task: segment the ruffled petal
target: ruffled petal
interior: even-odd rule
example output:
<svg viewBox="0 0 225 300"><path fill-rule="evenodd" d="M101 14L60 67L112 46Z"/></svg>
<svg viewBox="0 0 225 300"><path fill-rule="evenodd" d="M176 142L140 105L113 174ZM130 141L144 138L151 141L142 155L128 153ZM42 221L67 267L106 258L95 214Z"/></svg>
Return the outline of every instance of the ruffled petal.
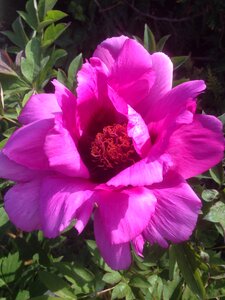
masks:
<svg viewBox="0 0 225 300"><path fill-rule="evenodd" d="M129 38L123 35L118 37L109 38L105 40L98 46L93 55L95 57L97 57L103 61L106 66L110 69L114 62L117 58L124 44L124 42Z"/></svg>
<svg viewBox="0 0 225 300"><path fill-rule="evenodd" d="M84 180L78 179L73 179L62 177L55 177L46 177L43 181L41 188L40 197L40 209L42 225L42 229L46 237L52 238L58 236L66 227L70 225L71 221L78 218L77 211L86 201L90 201L93 193L93 185L89 182ZM85 214L79 222L84 223L87 218ZM91 211L87 210L88 218L90 218ZM80 212L79 216L82 214Z"/></svg>
<svg viewBox="0 0 225 300"><path fill-rule="evenodd" d="M68 176L88 178L89 177L89 173L81 158L76 146L75 142L72 138L68 130L64 128L60 119L56 117L55 124L54 128L50 130L46 136L44 147L45 152L48 158L49 164L51 168L55 170Z"/></svg>
<svg viewBox="0 0 225 300"><path fill-rule="evenodd" d="M54 84L55 88L55 95L59 105L62 111L62 118L64 126L71 134L74 138L78 137L78 130L76 126L76 111L77 103L75 95L67 88L57 80L53 80L52 83Z"/></svg>
<svg viewBox="0 0 225 300"><path fill-rule="evenodd" d="M99 192L96 197L98 200L96 201L98 206L95 213L95 221L99 222L107 235L109 240L111 244L118 244L125 243L130 241L141 233L147 225L151 217L154 212L156 200L153 194L148 189L142 188L134 188L121 191L105 191Z"/></svg>
<svg viewBox="0 0 225 300"><path fill-rule="evenodd" d="M147 97L144 97L142 101L135 107L135 110L139 112L145 118L149 110L152 106L156 106L157 107L159 99L161 99L167 92L171 90L172 86L173 72L173 67L172 63L170 59L166 54L159 52L158 52L151 55L152 65L152 71L153 69L155 75L155 79L153 84L150 90L147 95Z"/></svg>
<svg viewBox="0 0 225 300"><path fill-rule="evenodd" d="M19 117L18 118L19 122L20 122L25 125L39 120L46 119L54 118L55 114L60 112L61 110L58 104L55 94L38 94L30 97L30 98L23 109Z"/></svg>
<svg viewBox="0 0 225 300"><path fill-rule="evenodd" d="M152 102L154 103L149 102L148 108L145 107L146 111L148 112L145 118L144 117L146 123L151 125L155 126L158 132L176 123L182 124L180 116L186 112L186 111L191 112L188 119L186 114L183 123L187 124L192 122L193 116L193 105L190 105L195 98L196 98L198 94L202 92L206 88L204 81L200 80L194 80L196 81L191 81L183 83L177 86L171 90L165 95L156 102L158 103Z"/></svg>
<svg viewBox="0 0 225 300"><path fill-rule="evenodd" d="M38 173L23 166L18 164L11 160L0 151L0 178L3 178L8 179L14 181L26 181L30 180L36 176L37 174Z"/></svg>
<svg viewBox="0 0 225 300"><path fill-rule="evenodd" d="M191 124L181 126L171 135L168 146L167 151L171 156L175 167L177 172L185 178L189 178L200 174L204 172L215 165L222 160L224 151L224 139L222 131L222 123L218 119L213 116L203 115L195 115L194 120Z"/></svg>
<svg viewBox="0 0 225 300"><path fill-rule="evenodd" d="M142 257L143 257L143 252L145 241L142 234L140 234L140 235L136 237L132 240L132 244L135 252L136 252L136 254Z"/></svg>
<svg viewBox="0 0 225 300"><path fill-rule="evenodd" d="M152 69L152 65L151 56L144 47L134 40L128 38L124 43L123 47L111 69L111 72L108 79L109 84L115 91L119 95L130 105L134 108L140 102L147 96L151 88L154 83L155 77L154 71Z"/></svg>
<svg viewBox="0 0 225 300"><path fill-rule="evenodd" d="M132 138L134 147L136 151L141 157L145 157L149 152L151 144L148 128L141 116L133 109L129 106L128 109L128 113L127 118L128 116L128 121L127 128L128 136Z"/></svg>
<svg viewBox="0 0 225 300"><path fill-rule="evenodd" d="M167 241L178 243L189 239L195 227L197 220L199 211L201 207L201 202L200 200L188 184L179 176L175 174L169 173L163 182L152 186L151 189L157 199L156 207L148 226L144 232L144 237L152 243L158 243L163 247L167 247Z"/></svg>
<svg viewBox="0 0 225 300"><path fill-rule="evenodd" d="M173 164L169 155L164 154L157 158L153 157L148 157L137 162L131 166L125 169L112 178L107 182L107 185L111 185L116 187L123 186L130 186L128 185L137 186L141 186L150 185L157 182L161 182L163 180L163 176Z"/></svg>
<svg viewBox="0 0 225 300"><path fill-rule="evenodd" d="M90 200L86 201L77 209L76 214L76 222L75 227L79 234L81 233L87 224L89 220L93 210L93 199L88 199Z"/></svg>
<svg viewBox="0 0 225 300"><path fill-rule="evenodd" d="M49 166L47 158L44 151L44 144L46 136L49 130L53 127L54 123L54 119L45 119L43 120L37 121L29 124L15 131L6 144L2 151L7 157L17 163L27 167L31 169L42 170L46 170Z"/></svg>
<svg viewBox="0 0 225 300"><path fill-rule="evenodd" d="M35 230L41 229L40 223L39 202L40 183L40 179L36 179L26 183L21 183L17 184L8 191L5 196L5 209L10 219L16 226L22 230L29 232Z"/></svg>
<svg viewBox="0 0 225 300"><path fill-rule="evenodd" d="M129 243L119 244L112 244L109 239L108 233L106 232L104 227L102 226L101 219L99 218L95 218L94 223L94 227L95 239L101 255L105 261L112 269L117 270L126 269L130 266L131 262L131 256L130 247Z"/></svg>
<svg viewBox="0 0 225 300"><path fill-rule="evenodd" d="M93 126L89 123L94 120L94 127L96 128L105 126L105 121L107 124L113 123L114 120L115 110L111 102L108 98L107 75L108 70L107 70L105 65L97 58L91 58L89 63L85 63L82 67L78 74L77 101L77 122L79 129L80 136L87 130L91 130Z"/></svg>

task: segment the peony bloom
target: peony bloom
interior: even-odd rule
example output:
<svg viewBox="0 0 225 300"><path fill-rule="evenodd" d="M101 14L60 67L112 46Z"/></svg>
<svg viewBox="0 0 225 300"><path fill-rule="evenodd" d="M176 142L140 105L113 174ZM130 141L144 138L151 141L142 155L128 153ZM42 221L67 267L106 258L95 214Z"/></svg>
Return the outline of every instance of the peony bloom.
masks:
<svg viewBox="0 0 225 300"><path fill-rule="evenodd" d="M201 173L218 163L223 158L224 142L221 122L213 116L196 114L196 98L205 88L204 82L200 80L186 82L172 89L172 77L173 67L170 59L163 53L150 54L135 40L122 36L108 39L99 45L90 60L84 64L78 75L77 96L56 80L53 81L56 93L32 95L18 118L23 126L13 134L0 154L0 176L15 181L16 185L5 194L5 208L11 220L16 226L25 231L42 230L45 236L51 238L55 237L69 225L72 220L76 220L75 227L80 234L93 213L95 238L102 256L113 269L125 269L131 264L130 245L141 256L144 242L157 243L163 247L168 247L168 241L178 243L189 239L195 226L201 202L185 180Z"/></svg>

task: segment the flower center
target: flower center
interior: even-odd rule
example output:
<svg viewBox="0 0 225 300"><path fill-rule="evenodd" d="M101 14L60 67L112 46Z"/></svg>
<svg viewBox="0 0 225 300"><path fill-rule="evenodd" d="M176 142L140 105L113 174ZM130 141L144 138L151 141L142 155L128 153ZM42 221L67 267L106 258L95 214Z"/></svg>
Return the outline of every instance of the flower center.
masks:
<svg viewBox="0 0 225 300"><path fill-rule="evenodd" d="M132 143L132 139L127 135L127 128L126 124L121 125L119 124L115 124L113 125L104 127L102 132L97 133L95 139L91 144L91 155L95 164L99 167L105 170L116 169L122 169L131 165L137 161L138 156L134 148Z"/></svg>
<svg viewBox="0 0 225 300"><path fill-rule="evenodd" d="M102 131L97 133L88 146L86 143L86 147L82 147L85 152L81 150L81 153L83 153L83 158L89 168L90 173L93 181L100 182L104 182L111 178L124 169L130 166L140 159L134 148L131 138L127 134L127 124L114 124L103 127ZM88 147L89 151L86 151Z"/></svg>

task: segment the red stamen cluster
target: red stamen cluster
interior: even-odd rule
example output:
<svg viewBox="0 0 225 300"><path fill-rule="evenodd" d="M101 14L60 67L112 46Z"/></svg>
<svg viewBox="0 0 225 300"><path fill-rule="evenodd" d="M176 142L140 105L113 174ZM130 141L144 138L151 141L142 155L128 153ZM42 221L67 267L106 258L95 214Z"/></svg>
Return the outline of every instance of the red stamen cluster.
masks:
<svg viewBox="0 0 225 300"><path fill-rule="evenodd" d="M99 168L103 168L104 170L117 169L123 169L133 164L138 160L138 156L134 148L132 143L132 139L127 135L127 128L126 124L114 124L109 126L105 126L101 132L97 133L95 138L91 145L91 153L92 159L95 164Z"/></svg>

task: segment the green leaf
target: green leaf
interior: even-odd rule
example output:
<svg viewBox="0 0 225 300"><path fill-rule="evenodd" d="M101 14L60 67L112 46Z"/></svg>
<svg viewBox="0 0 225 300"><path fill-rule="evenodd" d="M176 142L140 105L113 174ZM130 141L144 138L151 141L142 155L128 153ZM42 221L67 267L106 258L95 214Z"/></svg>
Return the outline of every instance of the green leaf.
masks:
<svg viewBox="0 0 225 300"><path fill-rule="evenodd" d="M86 282L90 282L94 280L95 277L93 273L89 270L83 267L74 266L73 269L74 273L76 273L82 280Z"/></svg>
<svg viewBox="0 0 225 300"><path fill-rule="evenodd" d="M67 55L67 53L65 50L61 49L53 50L55 49L53 49L48 60L45 65L41 70L39 75L38 82L39 86L43 89L46 84L52 77L56 77L55 73L57 72L53 69L57 61L61 58Z"/></svg>
<svg viewBox="0 0 225 300"><path fill-rule="evenodd" d="M225 203L221 202L223 201L218 201L216 204L211 207L209 212L204 218L204 219L214 223L220 223L224 230L225 230Z"/></svg>
<svg viewBox="0 0 225 300"><path fill-rule="evenodd" d="M36 0L28 0L26 4L26 12L22 11L18 11L19 14L25 21L33 30L37 30L38 26L38 23L37 6Z"/></svg>
<svg viewBox="0 0 225 300"><path fill-rule="evenodd" d="M52 292L56 295L63 298L70 299L76 299L75 295L74 294L71 290L69 285L63 279L56 275L45 271L40 271L39 273L39 277L42 283Z"/></svg>
<svg viewBox="0 0 225 300"><path fill-rule="evenodd" d="M67 14L59 10L50 10L48 11L47 12L47 13L44 19L44 21L50 20L54 22L58 21L67 16Z"/></svg>
<svg viewBox="0 0 225 300"><path fill-rule="evenodd" d="M225 113L223 114L218 117L223 124L224 126L225 124Z"/></svg>
<svg viewBox="0 0 225 300"><path fill-rule="evenodd" d="M201 194L203 200L205 200L207 202L211 202L218 199L219 197L219 192L215 189L205 189L204 191L203 189L202 196Z"/></svg>
<svg viewBox="0 0 225 300"><path fill-rule="evenodd" d="M2 235L6 232L4 230L9 221L8 215L6 213L3 207L0 207L0 235Z"/></svg>
<svg viewBox="0 0 225 300"><path fill-rule="evenodd" d="M0 287L2 287L6 285L6 284L0 277Z"/></svg>
<svg viewBox="0 0 225 300"><path fill-rule="evenodd" d="M122 278L121 274L118 272L109 272L111 273L107 273L103 276L102 280L107 283L112 285L118 283Z"/></svg>
<svg viewBox="0 0 225 300"><path fill-rule="evenodd" d="M10 128L5 131L4 130L3 136L7 138L9 138L16 129L16 127L10 127Z"/></svg>
<svg viewBox="0 0 225 300"><path fill-rule="evenodd" d="M84 292L88 293L94 290L94 283L95 277L93 273L89 270L83 267L80 267L71 263L62 262L58 262L54 264L54 265L61 274L72 284L76 294L78 294Z"/></svg>
<svg viewBox="0 0 225 300"><path fill-rule="evenodd" d="M25 49L26 58L22 58L21 63L21 69L22 73L27 80L32 84L38 75L41 69L41 56L40 41L36 38L32 38L27 45Z"/></svg>
<svg viewBox="0 0 225 300"><path fill-rule="evenodd" d="M224 172L223 168L222 163L221 161L220 163L216 165L216 166L209 170L211 176L213 180L221 186L223 184L224 178Z"/></svg>
<svg viewBox="0 0 225 300"><path fill-rule="evenodd" d="M141 288L148 288L150 287L150 283L143 277L136 275L132 277L129 282L129 285L134 287Z"/></svg>
<svg viewBox="0 0 225 300"><path fill-rule="evenodd" d="M1 227L7 223L8 223L9 219L7 213L6 213L4 208L2 207L0 207L0 227Z"/></svg>
<svg viewBox="0 0 225 300"><path fill-rule="evenodd" d="M0 74L0 79L2 86L3 89L5 94L10 94L12 95L14 93L19 93L20 91L24 91L30 89L30 88L25 82L14 76L2 74Z"/></svg>
<svg viewBox="0 0 225 300"><path fill-rule="evenodd" d="M42 296L35 297L28 299L31 300L64 300L69 298L54 297L46 295L44 295ZM74 299L76 299L75 297Z"/></svg>
<svg viewBox="0 0 225 300"><path fill-rule="evenodd" d="M77 73L81 67L83 62L82 58L82 54L80 54L74 58L70 64L68 70L68 82L72 91L73 90L75 89L76 81L77 83L76 77Z"/></svg>
<svg viewBox="0 0 225 300"><path fill-rule="evenodd" d="M30 299L30 295L29 291L25 290L21 290L23 291L19 291L17 295L15 300L26 300Z"/></svg>
<svg viewBox="0 0 225 300"><path fill-rule="evenodd" d="M39 0L38 5L38 13L40 21L42 21L44 18L46 14L49 10L53 10L52 9L55 5L57 1L58 0Z"/></svg>
<svg viewBox="0 0 225 300"><path fill-rule="evenodd" d="M1 142L0 140L0 149L2 149L5 145L8 140L8 138L6 138L7 139L3 139Z"/></svg>
<svg viewBox="0 0 225 300"><path fill-rule="evenodd" d="M173 280L174 276L175 267L176 263L176 260L175 251L174 251L172 246L170 246L169 251L169 279L172 280Z"/></svg>
<svg viewBox="0 0 225 300"><path fill-rule="evenodd" d="M214 280L214 281L210 283L207 287L207 299L224 299L225 295L225 280Z"/></svg>
<svg viewBox="0 0 225 300"><path fill-rule="evenodd" d="M156 43L154 35L150 29L147 24L145 24L144 35L144 46L148 52L152 53L156 52Z"/></svg>
<svg viewBox="0 0 225 300"><path fill-rule="evenodd" d="M125 283L122 282L118 284L114 287L111 298L112 300L115 299L123 299L130 291L130 287Z"/></svg>
<svg viewBox="0 0 225 300"><path fill-rule="evenodd" d="M34 91L32 90L26 93L25 94L22 101L22 106L25 106L26 103L34 93Z"/></svg>
<svg viewBox="0 0 225 300"><path fill-rule="evenodd" d="M44 36L42 44L43 47L47 47L51 45L67 28L69 26L68 24L60 23L58 24L52 24L46 28L45 33L44 31Z"/></svg>
<svg viewBox="0 0 225 300"><path fill-rule="evenodd" d="M19 268L21 265L22 261L19 260L19 253L17 252L13 254L9 253L7 257L5 257L1 258L0 263L0 277L3 278L4 282L8 283L13 282L16 276L16 273Z"/></svg>
<svg viewBox="0 0 225 300"><path fill-rule="evenodd" d="M182 274L185 281L194 294L198 295L201 299L205 299L206 293L205 294L205 289L203 284L200 271L198 268L198 263L195 258L195 254L193 249L187 244L180 244L178 245L173 245L172 247L175 254L178 265L179 268Z"/></svg>
<svg viewBox="0 0 225 300"><path fill-rule="evenodd" d="M57 10L51 10L47 12L47 14L42 22L39 23L39 25L38 30L40 31L47 26L67 16L67 14L61 11Z"/></svg>
<svg viewBox="0 0 225 300"><path fill-rule="evenodd" d="M68 81L67 78L67 77L64 71L60 69L58 69L57 76L57 80L63 84L67 86Z"/></svg>
<svg viewBox="0 0 225 300"><path fill-rule="evenodd" d="M158 42L156 46L156 50L160 52L162 51L165 45L165 44L170 37L172 35L168 34L170 35L166 35L161 38Z"/></svg>
<svg viewBox="0 0 225 300"><path fill-rule="evenodd" d="M174 70L174 71L184 64L189 58L189 56L175 56L177 57L172 57L171 59L173 64Z"/></svg>
<svg viewBox="0 0 225 300"><path fill-rule="evenodd" d="M7 36L10 40L12 42L17 46L22 49L24 49L26 45L29 40L24 30L24 28L20 17L18 17L13 23L12 25L13 31L3 31L2 33Z"/></svg>

